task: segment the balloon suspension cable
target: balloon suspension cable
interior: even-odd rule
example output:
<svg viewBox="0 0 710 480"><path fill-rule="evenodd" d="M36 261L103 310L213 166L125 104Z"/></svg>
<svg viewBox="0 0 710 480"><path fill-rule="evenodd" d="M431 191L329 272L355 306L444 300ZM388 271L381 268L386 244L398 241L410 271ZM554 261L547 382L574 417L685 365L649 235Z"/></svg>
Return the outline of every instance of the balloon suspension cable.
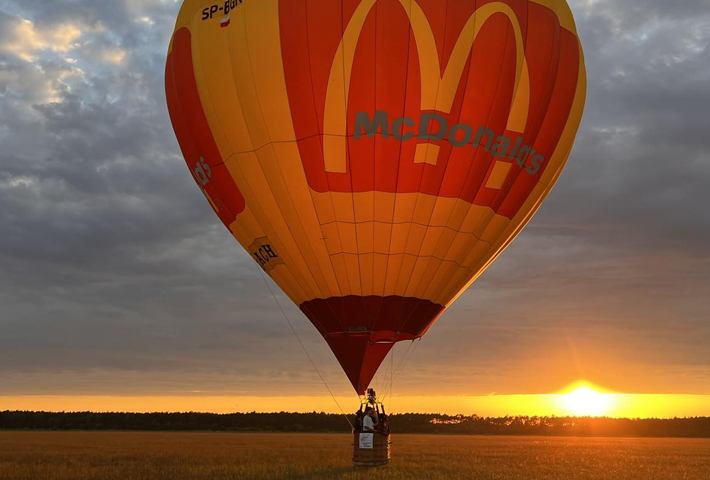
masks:
<svg viewBox="0 0 710 480"><path fill-rule="evenodd" d="M263 280L275 301L292 332L298 341L303 351L317 374L323 383L333 400L351 428L354 428L352 423L342 408L313 360L292 324L291 322L269 283L262 269L257 267L261 275Z"/></svg>
<svg viewBox="0 0 710 480"><path fill-rule="evenodd" d="M382 402L384 402L386 398L392 394L395 380L397 379L413 356L416 349L422 338L420 337L413 340L412 341L405 352L403 357L393 373L391 373L389 389L385 393L382 398Z"/></svg>

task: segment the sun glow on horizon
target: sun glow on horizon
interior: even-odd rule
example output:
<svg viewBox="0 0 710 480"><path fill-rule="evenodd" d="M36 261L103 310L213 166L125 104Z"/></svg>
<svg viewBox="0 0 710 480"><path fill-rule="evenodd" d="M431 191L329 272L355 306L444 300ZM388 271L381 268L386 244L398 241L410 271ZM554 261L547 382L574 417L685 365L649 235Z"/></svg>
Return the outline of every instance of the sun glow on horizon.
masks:
<svg viewBox="0 0 710 480"><path fill-rule="evenodd" d="M559 399L560 407L567 413L574 416L588 416L595 417L608 415L612 410L615 403L614 398L614 394L602 392L596 387L590 384L581 383L573 386L570 392L559 395Z"/></svg>
<svg viewBox="0 0 710 480"><path fill-rule="evenodd" d="M397 395L387 399L388 412L397 413L408 412L473 415L497 417L508 416L581 416L621 418L662 418L710 416L710 394L649 394L617 393L587 382L577 382L556 393L540 394L437 395L421 396ZM145 413L150 412L209 412L213 413L294 411L301 412L324 411L330 413L341 413L338 404L347 409L349 404L353 411L359 406L359 401L351 396L337 396L338 405L329 396L219 396L203 395L149 396L51 396L4 396L0 393L0 410L129 412Z"/></svg>

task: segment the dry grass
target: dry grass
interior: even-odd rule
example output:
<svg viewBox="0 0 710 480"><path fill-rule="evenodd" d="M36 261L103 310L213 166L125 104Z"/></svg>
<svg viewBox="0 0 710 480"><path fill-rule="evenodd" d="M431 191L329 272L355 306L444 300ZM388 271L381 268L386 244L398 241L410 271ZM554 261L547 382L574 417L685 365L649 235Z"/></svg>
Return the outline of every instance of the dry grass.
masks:
<svg viewBox="0 0 710 480"><path fill-rule="evenodd" d="M393 461L389 466L376 469L359 469L349 465L352 438L348 435L189 433L73 432L0 432L0 479L5 480L139 480L304 479L391 479L408 480L431 479L553 479L558 480L595 479L604 480L637 479L641 480L710 479L710 440L660 439L612 439L517 437L476 437L405 435L394 436Z"/></svg>

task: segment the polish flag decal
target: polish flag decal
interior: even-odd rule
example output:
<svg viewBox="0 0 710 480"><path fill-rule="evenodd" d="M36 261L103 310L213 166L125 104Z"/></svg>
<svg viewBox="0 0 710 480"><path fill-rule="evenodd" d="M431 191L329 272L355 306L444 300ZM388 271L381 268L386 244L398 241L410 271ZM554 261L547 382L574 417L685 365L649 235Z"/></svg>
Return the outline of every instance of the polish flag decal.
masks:
<svg viewBox="0 0 710 480"><path fill-rule="evenodd" d="M229 16L227 16L220 21L220 24L222 28L229 26L231 22L231 20Z"/></svg>

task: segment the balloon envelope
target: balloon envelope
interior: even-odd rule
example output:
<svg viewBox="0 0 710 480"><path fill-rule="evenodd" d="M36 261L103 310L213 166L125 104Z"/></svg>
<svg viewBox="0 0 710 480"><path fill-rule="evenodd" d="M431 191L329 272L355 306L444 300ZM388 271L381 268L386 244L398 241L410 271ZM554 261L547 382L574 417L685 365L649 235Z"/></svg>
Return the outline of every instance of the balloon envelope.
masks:
<svg viewBox="0 0 710 480"><path fill-rule="evenodd" d="M582 50L570 10L565 0L254 0L206 2L186 0L180 12L167 59L166 92L172 122L188 167L216 214L239 242L303 312L325 338L358 393L363 393L395 342L420 338L445 309L490 265L528 223L554 185L569 156L584 108L586 81Z"/></svg>

